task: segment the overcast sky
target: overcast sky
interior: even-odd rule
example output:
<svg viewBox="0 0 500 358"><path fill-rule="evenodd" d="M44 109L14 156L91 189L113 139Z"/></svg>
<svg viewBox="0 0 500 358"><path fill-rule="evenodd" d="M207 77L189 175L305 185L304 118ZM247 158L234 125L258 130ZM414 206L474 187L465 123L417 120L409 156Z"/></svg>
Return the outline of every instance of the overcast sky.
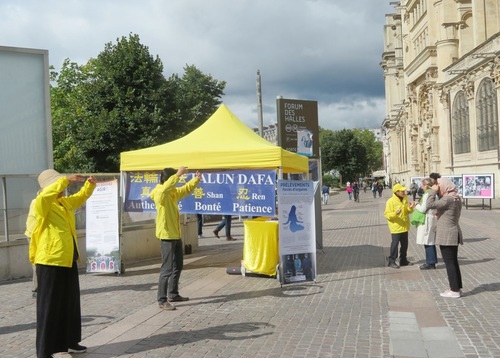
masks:
<svg viewBox="0 0 500 358"><path fill-rule="evenodd" d="M182 75L185 64L194 65L204 73L227 82L223 102L243 121L252 128L258 126L256 86L256 72L260 69L262 81L263 121L265 126L276 122L276 97L318 101L319 125L324 128L335 130L346 128L379 128L385 116L384 81L380 64L383 51L383 29L386 14L394 11L388 0L134 0L0 0L0 46L24 47L49 50L49 63L59 71L65 58L82 65L103 51L105 44L132 33L139 35L142 44L149 47L151 55L160 57L163 63L166 78L175 73Z"/></svg>

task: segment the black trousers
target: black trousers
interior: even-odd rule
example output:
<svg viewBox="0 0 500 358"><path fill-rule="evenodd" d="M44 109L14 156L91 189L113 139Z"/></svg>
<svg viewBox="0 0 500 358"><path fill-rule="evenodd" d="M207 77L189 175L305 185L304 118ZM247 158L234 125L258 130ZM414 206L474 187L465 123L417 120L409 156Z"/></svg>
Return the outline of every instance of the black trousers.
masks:
<svg viewBox="0 0 500 358"><path fill-rule="evenodd" d="M457 292L463 288L462 283L462 279L459 265L458 260L458 246L450 246L440 245L441 254L446 268L448 278L451 291Z"/></svg>
<svg viewBox="0 0 500 358"><path fill-rule="evenodd" d="M394 264L398 256L398 247L400 244L400 265L408 262L407 258L408 240L408 232L401 233L391 234L392 240L390 248L389 262Z"/></svg>
<svg viewBox="0 0 500 358"><path fill-rule="evenodd" d="M63 352L67 352L69 347L73 347L81 341L81 321L80 292L78 270L76 261L71 268L66 267L50 266L37 264L36 267L38 286L36 306L37 304L36 345L37 358L47 357L54 353Z"/></svg>
<svg viewBox="0 0 500 358"><path fill-rule="evenodd" d="M158 286L157 300L159 304L166 302L169 298L173 298L179 295L178 288L180 276L183 266L183 247L181 238L176 240L161 240L161 251L162 265L160 271Z"/></svg>
<svg viewBox="0 0 500 358"><path fill-rule="evenodd" d="M197 227L198 235L202 235L203 225L203 219L202 214L197 214Z"/></svg>

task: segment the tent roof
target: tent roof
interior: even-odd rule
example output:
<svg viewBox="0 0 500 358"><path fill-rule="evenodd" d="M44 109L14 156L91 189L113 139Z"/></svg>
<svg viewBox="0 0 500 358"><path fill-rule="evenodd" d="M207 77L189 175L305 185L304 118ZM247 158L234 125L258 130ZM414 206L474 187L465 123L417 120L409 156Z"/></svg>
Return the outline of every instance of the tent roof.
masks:
<svg viewBox="0 0 500 358"><path fill-rule="evenodd" d="M195 130L181 138L165 144L138 150L121 153L120 171L136 171L159 170L168 167L176 168L183 166L193 169L274 169L282 166L283 172L308 173L308 158L286 150L272 144L254 132L236 117L223 103L212 116L203 124Z"/></svg>

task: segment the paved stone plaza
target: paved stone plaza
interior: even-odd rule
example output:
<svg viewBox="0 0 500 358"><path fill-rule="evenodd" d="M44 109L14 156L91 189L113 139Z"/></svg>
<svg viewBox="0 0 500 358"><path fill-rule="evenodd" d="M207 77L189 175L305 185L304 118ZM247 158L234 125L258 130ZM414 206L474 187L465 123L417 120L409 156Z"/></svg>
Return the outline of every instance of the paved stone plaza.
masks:
<svg viewBox="0 0 500 358"><path fill-rule="evenodd" d="M233 236L239 240L230 242L211 237L213 226L208 225L203 229L207 237L200 240L200 247L191 255L185 256L185 266L181 279L181 294L190 297L190 301L177 304L177 311L161 311L155 301L160 259L127 265L125 275L80 275L84 345L89 347L87 354L74 355L82 358L141 357L159 358L172 357L263 357L468 357L500 357L500 263L500 199L493 200L493 210L476 207L463 208L461 222L466 244L458 249L464 283L464 296L459 299L443 299L438 294L447 288L446 272L441 261L436 270L421 271L418 266L424 262L424 248L415 244L415 230L410 231L409 259L416 264L396 270L385 266L391 237L383 213L389 190L385 190L382 198L374 199L370 193L361 193L361 203L349 201L345 192L331 197L329 204L323 207L323 250L318 250L318 278L316 283L294 284L281 287L277 279L262 277L247 277L226 274L227 266L238 266L242 258L243 226L239 221L233 223ZM35 301L31 296L31 283L28 279L0 283L0 358L35 357ZM469 202L473 205L482 203L478 200Z"/></svg>

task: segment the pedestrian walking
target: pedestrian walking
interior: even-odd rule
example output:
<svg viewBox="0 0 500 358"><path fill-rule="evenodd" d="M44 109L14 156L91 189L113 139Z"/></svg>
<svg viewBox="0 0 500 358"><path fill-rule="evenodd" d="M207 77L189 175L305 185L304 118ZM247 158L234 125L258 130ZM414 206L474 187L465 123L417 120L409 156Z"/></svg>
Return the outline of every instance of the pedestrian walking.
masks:
<svg viewBox="0 0 500 358"><path fill-rule="evenodd" d="M324 205L328 204L329 195L330 189L330 187L326 185L323 185L322 188L322 195L323 203Z"/></svg>

